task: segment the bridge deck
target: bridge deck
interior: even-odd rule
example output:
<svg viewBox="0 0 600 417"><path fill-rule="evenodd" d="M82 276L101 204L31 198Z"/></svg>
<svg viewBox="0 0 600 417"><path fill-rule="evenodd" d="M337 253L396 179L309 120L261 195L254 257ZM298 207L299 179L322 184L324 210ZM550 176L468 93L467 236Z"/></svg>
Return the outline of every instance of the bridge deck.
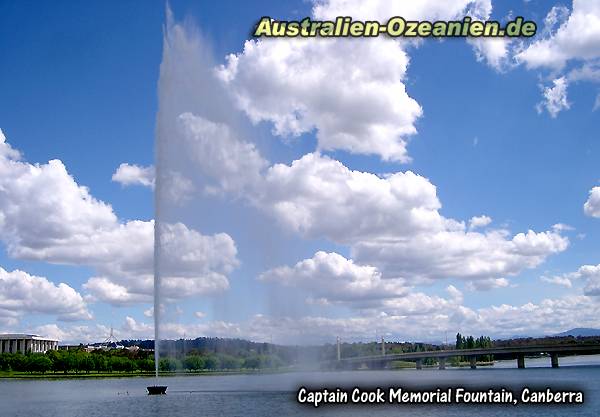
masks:
<svg viewBox="0 0 600 417"><path fill-rule="evenodd" d="M412 360L430 358L445 358L459 356L479 356L501 354L511 354L515 355L524 354L549 353L580 353L591 354L600 353L600 344L592 345L546 345L497 347L492 348L436 350L435 351L413 352L382 355L342 358L340 362L358 362L381 361L408 360Z"/></svg>

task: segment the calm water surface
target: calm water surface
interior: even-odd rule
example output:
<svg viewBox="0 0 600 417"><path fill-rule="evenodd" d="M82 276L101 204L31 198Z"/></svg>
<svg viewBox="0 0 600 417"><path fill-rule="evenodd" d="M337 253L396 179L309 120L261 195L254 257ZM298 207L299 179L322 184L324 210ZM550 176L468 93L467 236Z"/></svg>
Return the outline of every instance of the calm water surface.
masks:
<svg viewBox="0 0 600 417"><path fill-rule="evenodd" d="M301 415L328 416L578 416L600 416L600 356L561 358L561 369L549 369L549 358L529 359L526 365L531 367L523 370L514 369L515 361L499 362L492 368L469 369L380 371L314 372L265 375L188 376L163 378L161 382L169 386L168 396L147 396L145 386L155 384L152 378L93 379L83 380L0 380L0 416L47 417L93 417L126 416L130 417L177 416L297 416ZM462 386L473 389L504 387L519 391L524 386L543 388L582 389L585 394L585 404L566 406L513 406L437 405L322 406L317 409L295 403L297 389L302 385L317 387L356 386L364 387L389 386L430 389L440 386Z"/></svg>

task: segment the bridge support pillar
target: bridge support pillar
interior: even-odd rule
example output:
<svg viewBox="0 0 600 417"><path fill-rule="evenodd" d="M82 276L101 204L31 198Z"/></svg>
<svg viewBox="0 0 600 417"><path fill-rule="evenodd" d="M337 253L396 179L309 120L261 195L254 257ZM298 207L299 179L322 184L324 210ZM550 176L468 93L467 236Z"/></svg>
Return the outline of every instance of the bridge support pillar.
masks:
<svg viewBox="0 0 600 417"><path fill-rule="evenodd" d="M552 353L551 356L551 364L552 368L558 368L559 366L558 353Z"/></svg>
<svg viewBox="0 0 600 417"><path fill-rule="evenodd" d="M475 356L470 356L469 361L470 359L470 368L472 369L476 369L476 361L477 357Z"/></svg>
<svg viewBox="0 0 600 417"><path fill-rule="evenodd" d="M417 359L416 362L416 369L418 370L422 370L422 359Z"/></svg>
<svg viewBox="0 0 600 417"><path fill-rule="evenodd" d="M525 367L525 358L524 354L518 354L517 359L517 364L519 369L524 369Z"/></svg>
<svg viewBox="0 0 600 417"><path fill-rule="evenodd" d="M439 364L439 368L440 370L444 370L445 369L445 365L446 359L445 357L440 357L439 359L438 357Z"/></svg>

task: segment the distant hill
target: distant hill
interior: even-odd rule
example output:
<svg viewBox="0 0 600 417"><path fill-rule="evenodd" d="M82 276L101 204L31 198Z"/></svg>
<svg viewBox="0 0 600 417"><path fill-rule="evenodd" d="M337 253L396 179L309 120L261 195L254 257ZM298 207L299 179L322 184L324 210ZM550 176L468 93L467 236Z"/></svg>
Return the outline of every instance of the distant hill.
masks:
<svg viewBox="0 0 600 417"><path fill-rule="evenodd" d="M557 334L554 336L565 337L563 336L583 337L596 336L600 336L600 329L588 328L574 328Z"/></svg>

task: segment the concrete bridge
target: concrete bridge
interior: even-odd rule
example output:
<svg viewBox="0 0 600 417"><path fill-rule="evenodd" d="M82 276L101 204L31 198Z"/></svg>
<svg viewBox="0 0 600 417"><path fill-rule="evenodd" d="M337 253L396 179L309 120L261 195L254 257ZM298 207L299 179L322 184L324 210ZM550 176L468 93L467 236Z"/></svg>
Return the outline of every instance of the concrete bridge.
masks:
<svg viewBox="0 0 600 417"><path fill-rule="evenodd" d="M548 354L550 357L550 363L553 368L559 368L559 356L596 354L600 354L600 343L595 344L576 345L542 345L520 346L500 347L469 349L454 349L390 354L386 354L384 345L382 343L382 354L370 356L341 358L338 351L338 359L324 364L330 367L340 369L354 369L365 365L374 368L383 368L388 363L394 361L415 361L417 369L422 369L424 359L432 358L437 360L439 369L445 369L447 359L453 357L468 357L471 369L475 369L478 356L497 355L508 356L516 359L518 368L525 368L525 355Z"/></svg>

